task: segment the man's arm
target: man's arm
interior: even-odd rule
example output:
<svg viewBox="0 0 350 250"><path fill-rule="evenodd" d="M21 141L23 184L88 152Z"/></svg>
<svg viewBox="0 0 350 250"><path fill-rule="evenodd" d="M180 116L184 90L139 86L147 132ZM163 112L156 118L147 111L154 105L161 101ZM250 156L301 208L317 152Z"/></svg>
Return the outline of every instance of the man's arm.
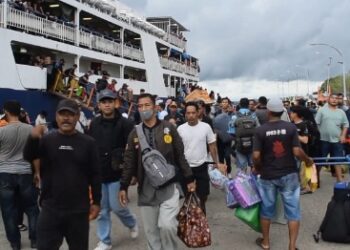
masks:
<svg viewBox="0 0 350 250"><path fill-rule="evenodd" d="M127 206L128 198L127 191L130 184L133 176L137 176L138 158L138 149L135 148L134 138L136 138L136 134L135 129L129 134L128 140L125 151L124 157L124 161L122 175L120 181L120 190L118 194L118 199L123 208Z"/></svg>
<svg viewBox="0 0 350 250"><path fill-rule="evenodd" d="M345 143L346 142L346 138L349 125L349 121L348 120L345 112L344 111L342 112L343 116L342 128L342 132L340 138L341 143Z"/></svg>
<svg viewBox="0 0 350 250"><path fill-rule="evenodd" d="M193 176L192 171L185 157L184 152L184 146L182 140L175 127L171 125L171 134L173 138L174 159L179 167L182 173L185 178L186 183L189 190L191 192L195 191L194 177Z"/></svg>
<svg viewBox="0 0 350 250"><path fill-rule="evenodd" d="M120 181L121 186L120 190L128 191L127 190L130 184L132 177L137 175L136 174L138 165L138 149L135 148L134 138L138 138L136 136L135 128L129 135L124 155L124 161L122 175Z"/></svg>
<svg viewBox="0 0 350 250"><path fill-rule="evenodd" d="M209 148L209 151L212 158L215 163L218 163L219 161L218 157L218 153L216 144L216 140L215 142L208 144Z"/></svg>
<svg viewBox="0 0 350 250"><path fill-rule="evenodd" d="M256 150L252 152L254 153L253 154L252 156L254 168L258 174L261 170L262 163L261 160L261 152L257 150Z"/></svg>
<svg viewBox="0 0 350 250"><path fill-rule="evenodd" d="M100 204L102 195L101 190L101 176L99 163L98 158L98 154L97 147L95 143L95 141L89 145L90 152L89 153L89 168L88 172L89 176L89 185L91 189L92 197L89 214L89 220L93 220L96 219L100 211Z"/></svg>
<svg viewBox="0 0 350 250"><path fill-rule="evenodd" d="M301 147L293 147L293 152L294 156L298 158L300 160L305 162L306 164L306 166L310 166L314 163L313 162L312 158L308 157L305 153Z"/></svg>

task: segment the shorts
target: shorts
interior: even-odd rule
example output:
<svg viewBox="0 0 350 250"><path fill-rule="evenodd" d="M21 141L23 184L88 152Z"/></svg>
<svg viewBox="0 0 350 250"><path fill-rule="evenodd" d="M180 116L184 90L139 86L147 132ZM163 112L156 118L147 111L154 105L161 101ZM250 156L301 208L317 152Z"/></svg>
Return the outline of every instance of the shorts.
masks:
<svg viewBox="0 0 350 250"><path fill-rule="evenodd" d="M210 180L208 172L208 165L205 163L197 167L191 167L192 173L193 171L193 176L196 182L196 192L199 198L201 199L205 198L209 195L210 191Z"/></svg>
<svg viewBox="0 0 350 250"><path fill-rule="evenodd" d="M325 141L321 141L321 151L322 157L327 157L329 153L330 157L343 157L344 155L344 149L343 144L339 143L341 142L335 143L333 143ZM333 160L335 162L340 160Z"/></svg>
<svg viewBox="0 0 350 250"><path fill-rule="evenodd" d="M281 194L284 210L285 215L284 216L286 220L291 221L299 221L301 217L300 210L300 188L299 177L298 173L292 173L285 176L281 177L277 179L268 180L259 178L257 182L258 189L262 200L261 205L261 209L260 214L262 218L269 219L273 219L275 215L276 208L277 192Z"/></svg>

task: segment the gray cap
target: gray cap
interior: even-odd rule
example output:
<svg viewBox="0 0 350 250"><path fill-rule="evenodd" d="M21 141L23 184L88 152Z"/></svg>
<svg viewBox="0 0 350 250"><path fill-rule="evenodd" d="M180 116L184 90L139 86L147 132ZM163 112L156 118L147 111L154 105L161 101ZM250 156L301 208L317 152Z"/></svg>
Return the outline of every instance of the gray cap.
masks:
<svg viewBox="0 0 350 250"><path fill-rule="evenodd" d="M282 102L281 99L277 98L271 98L268 102L266 108L272 112L277 112L275 113L282 112L284 111L284 107Z"/></svg>
<svg viewBox="0 0 350 250"><path fill-rule="evenodd" d="M57 107L56 112L60 112L64 110L70 111L71 112L75 114L76 114L80 113L78 104L74 101L70 99L64 99L59 102Z"/></svg>
<svg viewBox="0 0 350 250"><path fill-rule="evenodd" d="M98 99L99 103L102 99L115 99L117 98L115 93L112 91L108 89L105 89L101 91L98 95Z"/></svg>

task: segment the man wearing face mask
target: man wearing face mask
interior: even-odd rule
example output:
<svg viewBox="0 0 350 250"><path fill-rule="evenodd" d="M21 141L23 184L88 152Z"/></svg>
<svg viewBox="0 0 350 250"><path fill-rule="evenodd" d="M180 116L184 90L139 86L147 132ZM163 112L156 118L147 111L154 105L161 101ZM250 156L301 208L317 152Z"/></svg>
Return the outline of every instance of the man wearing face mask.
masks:
<svg viewBox="0 0 350 250"><path fill-rule="evenodd" d="M157 189L150 184L150 179L145 173L141 160L141 153L138 135L135 128L129 136L124 158L125 162L121 180L121 185L119 195L120 202L123 206L127 206L127 190L133 176L136 175L138 183L138 204L141 209L141 214L143 219L148 248L154 250L170 250L177 249L177 222L176 217L179 211L179 188L178 181L176 177ZM183 143L175 127L167 121L160 121L156 116L155 98L151 94L141 94L138 98L138 109L143 122L142 127L147 141L151 148L158 150L170 164L174 166L183 176L187 184L187 188L189 192L194 192L196 188L191 170L185 158Z"/></svg>
<svg viewBox="0 0 350 250"><path fill-rule="evenodd" d="M100 92L98 101L98 105L101 112L101 116L97 117L92 120L88 134L93 137L96 141L99 153L99 165L101 169L102 183L102 189L101 210L100 215L97 221L97 234L100 241L94 250L107 250L112 249L111 233L112 223L110 213L112 211L130 231L130 235L134 240L138 235L138 228L135 216L131 213L129 209L121 207L117 195L119 191L120 184L119 180L121 175L121 167L123 159L123 155L128 136L134 125L125 119L115 107L116 94L108 88Z"/></svg>

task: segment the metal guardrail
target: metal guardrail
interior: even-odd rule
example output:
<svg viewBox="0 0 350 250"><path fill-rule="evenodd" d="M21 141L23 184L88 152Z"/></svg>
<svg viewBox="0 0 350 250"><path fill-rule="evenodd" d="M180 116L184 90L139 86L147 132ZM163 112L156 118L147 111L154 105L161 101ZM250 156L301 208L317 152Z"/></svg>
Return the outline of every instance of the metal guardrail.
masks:
<svg viewBox="0 0 350 250"><path fill-rule="evenodd" d="M38 34L54 38L65 41L71 42L75 42L75 28L68 26L63 23L62 24L46 19L37 16L33 14L22 11L9 7L7 9L7 25L13 27Z"/></svg>
<svg viewBox="0 0 350 250"><path fill-rule="evenodd" d="M4 12L3 14L4 8L4 3L1 3L0 6L0 27L3 27L4 25Z"/></svg>
<svg viewBox="0 0 350 250"><path fill-rule="evenodd" d="M143 52L139 49L134 48L124 44L123 47L124 58L125 57L127 57L131 59L139 61L144 62L144 57Z"/></svg>
<svg viewBox="0 0 350 250"><path fill-rule="evenodd" d="M45 18L7 6L7 25L14 28L41 35L47 37L57 39L66 42L76 43L77 39L76 34L77 28L65 24L49 20ZM79 44L87 48L118 56L122 56L122 47L121 43L107 39L101 36L95 35L89 32L83 31L82 29L78 31L79 39ZM143 51L126 45L124 45L124 57L143 62L145 61ZM0 6L0 24L4 25L4 18L3 11L5 7L3 2Z"/></svg>
<svg viewBox="0 0 350 250"><path fill-rule="evenodd" d="M172 34L167 34L166 37L166 41L168 41L168 42L177 46L180 48L185 49L186 47L186 41L183 40Z"/></svg>
<svg viewBox="0 0 350 250"><path fill-rule="evenodd" d="M197 68L191 66L187 66L187 65L173 60L169 60L169 59L164 57L160 57L160 63L162 67L170 70L182 73L185 73L189 75L196 76L196 78L199 74Z"/></svg>

